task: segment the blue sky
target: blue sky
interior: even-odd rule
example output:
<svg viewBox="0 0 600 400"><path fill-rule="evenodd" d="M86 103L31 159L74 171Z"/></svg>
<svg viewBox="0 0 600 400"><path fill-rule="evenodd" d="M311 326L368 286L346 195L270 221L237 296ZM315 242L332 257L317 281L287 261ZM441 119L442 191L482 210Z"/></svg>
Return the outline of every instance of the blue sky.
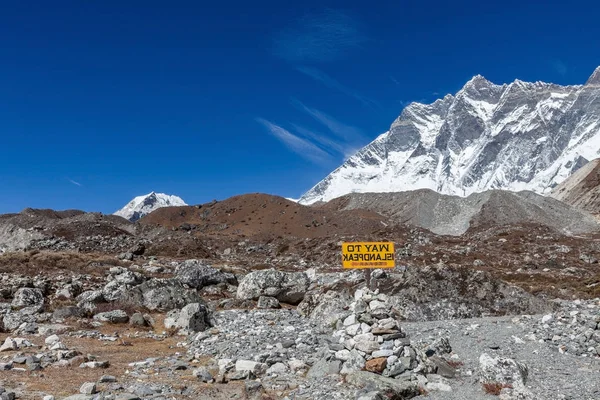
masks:
<svg viewBox="0 0 600 400"><path fill-rule="evenodd" d="M490 2L422 2L306 1L297 3L262 1L209 2L205 1L55 1L5 2L0 13L0 213L15 212L28 207L114 212L134 196L154 190L178 195L193 204L250 192L264 192L297 198L341 163L344 158L385 131L409 101L429 102L459 89L472 76L480 73L496 83L543 80L564 84L582 84L600 63L599 3L572 1L558 5L518 1Z"/></svg>

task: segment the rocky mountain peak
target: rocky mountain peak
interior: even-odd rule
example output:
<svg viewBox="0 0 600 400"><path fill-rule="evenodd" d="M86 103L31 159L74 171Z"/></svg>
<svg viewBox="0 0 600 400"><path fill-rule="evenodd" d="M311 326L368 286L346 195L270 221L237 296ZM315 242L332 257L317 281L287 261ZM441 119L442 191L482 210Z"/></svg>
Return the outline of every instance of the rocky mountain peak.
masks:
<svg viewBox="0 0 600 400"><path fill-rule="evenodd" d="M599 66L590 77L586 83L586 85L600 85L600 66Z"/></svg>
<svg viewBox="0 0 600 400"><path fill-rule="evenodd" d="M541 82L531 83L516 80L510 84L496 85L480 75L473 77L455 96L449 95L430 104L411 103L391 125L390 130L362 149L304 195L299 202L306 204L328 200L353 192L388 192L429 189L442 193L463 196L492 189L529 190L545 195L589 160L600 157L600 68L598 68L585 86L563 86Z"/></svg>
<svg viewBox="0 0 600 400"><path fill-rule="evenodd" d="M116 212L114 214L134 222L153 211L161 207L178 206L183 206L187 205L180 197L152 191L151 193L136 197L132 200L124 207Z"/></svg>

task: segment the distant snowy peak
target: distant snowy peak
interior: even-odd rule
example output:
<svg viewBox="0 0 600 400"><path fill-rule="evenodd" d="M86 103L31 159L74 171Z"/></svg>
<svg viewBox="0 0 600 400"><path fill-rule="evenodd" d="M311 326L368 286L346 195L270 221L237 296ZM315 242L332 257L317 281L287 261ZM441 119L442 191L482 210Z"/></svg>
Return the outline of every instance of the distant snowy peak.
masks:
<svg viewBox="0 0 600 400"><path fill-rule="evenodd" d="M590 160L600 157L600 66L584 85L563 86L541 82L530 83L517 80L509 84L497 85L478 75L469 80L461 90L454 95L447 95L431 104L410 103L392 124L389 130L359 151L299 199L304 204L325 201L353 192L394 192L428 188L446 194L463 196L492 189L530 190L544 195Z"/></svg>
<svg viewBox="0 0 600 400"><path fill-rule="evenodd" d="M184 206L188 205L178 196L152 192L142 196L137 196L124 207L113 214L119 216L120 216L133 222L137 221L144 216L159 208L173 206Z"/></svg>

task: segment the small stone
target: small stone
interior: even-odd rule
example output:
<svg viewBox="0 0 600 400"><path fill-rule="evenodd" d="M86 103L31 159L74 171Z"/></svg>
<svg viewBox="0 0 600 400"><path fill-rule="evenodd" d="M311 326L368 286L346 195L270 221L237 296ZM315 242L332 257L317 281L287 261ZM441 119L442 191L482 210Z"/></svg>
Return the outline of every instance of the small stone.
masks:
<svg viewBox="0 0 600 400"><path fill-rule="evenodd" d="M4 343L0 347L0 352L17 350L18 348L17 342L12 338L8 337L9 338L6 338Z"/></svg>
<svg viewBox="0 0 600 400"><path fill-rule="evenodd" d="M92 382L86 382L81 386L79 391L80 391L81 394L90 395L95 394L97 391L96 387L96 383Z"/></svg>
<svg viewBox="0 0 600 400"><path fill-rule="evenodd" d="M395 351L386 349L387 350L381 350L373 351L372 353L372 357L374 358L378 358L383 357L387 359L387 357L394 355L394 352Z"/></svg>
<svg viewBox="0 0 600 400"><path fill-rule="evenodd" d="M116 395L115 400L140 400L140 397L134 394L130 393L121 393Z"/></svg>
<svg viewBox="0 0 600 400"><path fill-rule="evenodd" d="M101 361L103 362L97 361L91 361L84 363L80 364L79 368L89 368L93 369L102 368L108 368L110 364L109 363L108 361ZM76 357L72 360L78 359L78 357Z"/></svg>
<svg viewBox="0 0 600 400"><path fill-rule="evenodd" d="M58 343L54 343L50 348L51 351L64 350L68 350L66 346L62 343L60 342L56 342Z"/></svg>
<svg viewBox="0 0 600 400"><path fill-rule="evenodd" d="M117 381L116 377L109 375L102 375L98 381L100 383L113 383Z"/></svg>
<svg viewBox="0 0 600 400"><path fill-rule="evenodd" d="M288 365L291 371L294 372L301 370L303 370L307 368L306 364L301 360L290 360L288 363Z"/></svg>
<svg viewBox="0 0 600 400"><path fill-rule="evenodd" d="M542 317L542 323L544 324L549 322L553 320L553 315L551 314L547 314Z"/></svg>
<svg viewBox="0 0 600 400"><path fill-rule="evenodd" d="M56 343L60 342L60 339L56 334L52 334L54 335L49 336L45 339L45 343L47 346L51 346Z"/></svg>
<svg viewBox="0 0 600 400"><path fill-rule="evenodd" d="M251 372L256 375L261 375L267 371L267 365L259 362L247 360L238 360L235 365L236 371L240 372L247 371Z"/></svg>
<svg viewBox="0 0 600 400"><path fill-rule="evenodd" d="M284 364L280 362L278 362L269 367L267 371L267 374L271 375L275 374L279 375L287 372L288 370L287 366Z"/></svg>
<svg viewBox="0 0 600 400"><path fill-rule="evenodd" d="M379 357L381 358L374 358L370 360L367 361L365 365L365 369L368 371L378 373L382 373L385 369L387 365L387 358L383 357Z"/></svg>
<svg viewBox="0 0 600 400"><path fill-rule="evenodd" d="M93 319L101 322L116 323L126 323L130 320L126 312L122 310L114 310L110 311L101 313L94 315Z"/></svg>
<svg viewBox="0 0 600 400"><path fill-rule="evenodd" d="M375 351L379 350L380 346L377 342L371 342L357 342L355 346L355 349L370 354Z"/></svg>
<svg viewBox="0 0 600 400"><path fill-rule="evenodd" d="M339 360L344 361L348 360L350 357L350 351L346 349L338 351L335 354L335 358Z"/></svg>
<svg viewBox="0 0 600 400"><path fill-rule="evenodd" d="M350 315L344 319L343 324L345 326L350 326L356 324L356 316L353 314Z"/></svg>
<svg viewBox="0 0 600 400"><path fill-rule="evenodd" d="M425 386L426 391L436 391L451 392L452 389L447 380L441 376L434 374L429 374L427 377L428 381Z"/></svg>
<svg viewBox="0 0 600 400"><path fill-rule="evenodd" d="M208 383L212 381L213 377L211 373L209 372L207 368L203 367L202 367L193 371L193 375L198 378L201 382L205 382Z"/></svg>
<svg viewBox="0 0 600 400"><path fill-rule="evenodd" d="M260 296L257 303L257 308L262 309L276 309L281 308L281 306L279 300L273 297L265 296Z"/></svg>
<svg viewBox="0 0 600 400"><path fill-rule="evenodd" d="M357 335L360 329L360 323L356 323L352 325L351 325L346 328L346 333L351 336L353 336Z"/></svg>
<svg viewBox="0 0 600 400"><path fill-rule="evenodd" d="M146 319L144 317L142 313L135 313L130 317L129 321L130 325L134 326L143 327L147 325Z"/></svg>
<svg viewBox="0 0 600 400"><path fill-rule="evenodd" d="M381 301L375 300L374 300L369 303L369 309L373 311L374 310L385 308L385 303Z"/></svg>

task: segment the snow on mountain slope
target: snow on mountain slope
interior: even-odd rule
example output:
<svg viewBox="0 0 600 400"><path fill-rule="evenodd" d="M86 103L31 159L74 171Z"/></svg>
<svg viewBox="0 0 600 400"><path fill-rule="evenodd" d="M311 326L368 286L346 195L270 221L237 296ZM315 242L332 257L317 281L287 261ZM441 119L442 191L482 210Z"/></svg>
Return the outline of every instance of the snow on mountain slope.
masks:
<svg viewBox="0 0 600 400"><path fill-rule="evenodd" d="M479 75L474 77L455 95L449 95L430 104L410 103L387 131L363 148L299 199L304 204L325 201L353 192L393 192L428 188L441 193L463 196L492 189L527 190L545 194L590 160L600 157L600 66L584 85L564 86L541 82L529 83L517 80L510 84L496 85Z"/></svg>
<svg viewBox="0 0 600 400"><path fill-rule="evenodd" d="M134 222L153 211L161 207L178 206L184 206L188 205L178 196L152 192L146 195L136 197L125 206L113 214L119 216Z"/></svg>

